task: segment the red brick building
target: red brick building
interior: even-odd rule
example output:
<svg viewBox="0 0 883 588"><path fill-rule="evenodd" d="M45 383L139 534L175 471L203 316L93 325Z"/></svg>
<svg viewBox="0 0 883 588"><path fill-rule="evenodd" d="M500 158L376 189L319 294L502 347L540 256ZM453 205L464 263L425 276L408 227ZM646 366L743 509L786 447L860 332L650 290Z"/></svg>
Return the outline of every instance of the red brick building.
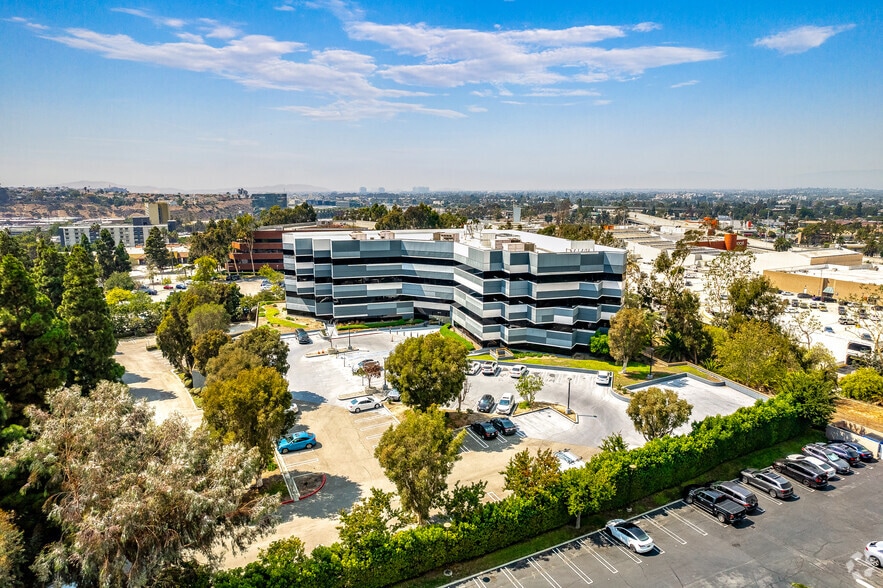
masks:
<svg viewBox="0 0 883 588"><path fill-rule="evenodd" d="M282 228L258 228L253 233L253 242L250 249L248 242L240 240L232 242L232 250L226 263L227 272L257 272L265 265L276 271L283 271L284 267L283 255Z"/></svg>

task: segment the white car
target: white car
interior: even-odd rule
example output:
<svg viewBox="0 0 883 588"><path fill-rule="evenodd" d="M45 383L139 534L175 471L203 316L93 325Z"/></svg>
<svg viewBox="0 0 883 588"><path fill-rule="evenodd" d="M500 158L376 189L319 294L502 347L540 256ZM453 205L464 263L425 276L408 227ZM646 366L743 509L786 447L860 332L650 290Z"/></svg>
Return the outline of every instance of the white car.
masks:
<svg viewBox="0 0 883 588"><path fill-rule="evenodd" d="M498 367L496 362L492 361L485 361L482 365L481 371L483 375L492 375L490 376L496 375Z"/></svg>
<svg viewBox="0 0 883 588"><path fill-rule="evenodd" d="M510 415L515 407L515 403L514 394L510 393L504 393L497 404L496 411L499 414Z"/></svg>
<svg viewBox="0 0 883 588"><path fill-rule="evenodd" d="M527 373L527 368L523 365L515 365L510 368L510 377L516 379L520 378Z"/></svg>
<svg viewBox="0 0 883 588"><path fill-rule="evenodd" d="M353 399L347 405L348 410L353 413L358 413L363 410L376 409L381 407L381 404L379 400L372 396L366 396Z"/></svg>
<svg viewBox="0 0 883 588"><path fill-rule="evenodd" d="M599 371L596 380L596 385L603 386L609 386L612 381L612 372L608 371Z"/></svg>
<svg viewBox="0 0 883 588"><path fill-rule="evenodd" d="M482 366L480 362L475 361L471 361L467 366L467 370L466 371L467 375L476 375L482 370Z"/></svg>
<svg viewBox="0 0 883 588"><path fill-rule="evenodd" d="M835 477L837 473L835 468L825 461L819 458L812 456L807 456L800 454L791 454L786 457L789 459L800 461L805 461L814 464L824 471L829 478Z"/></svg>
<svg viewBox="0 0 883 588"><path fill-rule="evenodd" d="M585 465L582 459L578 456L567 450L563 450L555 453L555 455L559 462L559 470L563 471L574 468L581 467Z"/></svg>
<svg viewBox="0 0 883 588"><path fill-rule="evenodd" d="M864 555L866 560L874 566L879 568L883 559L883 541L873 541L868 543L865 549Z"/></svg>
<svg viewBox="0 0 883 588"><path fill-rule="evenodd" d="M633 522L627 521L620 519L614 519L606 523L605 528L609 535L626 546L636 553L646 553L656 548L650 536Z"/></svg>

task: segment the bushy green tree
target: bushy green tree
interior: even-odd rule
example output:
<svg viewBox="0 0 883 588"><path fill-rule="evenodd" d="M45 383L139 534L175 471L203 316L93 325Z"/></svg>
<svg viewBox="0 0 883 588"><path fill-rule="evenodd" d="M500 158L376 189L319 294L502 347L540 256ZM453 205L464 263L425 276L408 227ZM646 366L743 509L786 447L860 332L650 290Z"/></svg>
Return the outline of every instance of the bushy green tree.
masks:
<svg viewBox="0 0 883 588"><path fill-rule="evenodd" d="M388 478L395 484L403 507L416 515L419 524L425 524L433 507L437 506L447 487L447 479L456 461L460 459L459 450L466 431L461 431L455 435L446 425L444 415L433 405L423 411L409 410L398 425L387 429L382 435L374 453Z"/></svg>
<svg viewBox="0 0 883 588"><path fill-rule="evenodd" d="M192 353L194 360L194 367L204 374L208 361L218 356L220 349L225 345L231 342L231 338L224 331L218 330L211 330L202 334L196 338L192 349Z"/></svg>
<svg viewBox="0 0 883 588"><path fill-rule="evenodd" d="M777 382L781 381L788 372L800 369L800 363L791 341L776 328L768 323L753 320L743 322L736 331L724 338L716 345L715 354L720 364L720 374L754 388L766 391L773 391Z"/></svg>
<svg viewBox="0 0 883 588"><path fill-rule="evenodd" d="M13 513L0 509L0 586L19 586L19 567L22 562L24 554L23 532L15 525Z"/></svg>
<svg viewBox="0 0 883 588"><path fill-rule="evenodd" d="M116 265L115 244L112 236L110 232L107 228L103 228L99 233L99 237L94 246L100 279L105 280L116 270Z"/></svg>
<svg viewBox="0 0 883 588"><path fill-rule="evenodd" d="M455 399L462 388L465 376L467 350L458 341L444 337L437 333L408 339L397 346L387 359L387 379L391 385L400 391L403 403L423 411L433 404L444 405Z"/></svg>
<svg viewBox="0 0 883 588"><path fill-rule="evenodd" d="M193 308L188 315L188 324L192 340L196 340L201 335L213 330L218 330L225 332L229 326L230 322L230 316L222 305L215 303L205 303Z"/></svg>
<svg viewBox="0 0 883 588"><path fill-rule="evenodd" d="M43 405L46 392L65 383L68 377L69 361L74 350L66 325L56 317L55 312L49 299L35 288L24 266L17 257L7 253L0 261L0 394L10 403L15 421L21 416L24 406L31 404Z"/></svg>
<svg viewBox="0 0 883 588"><path fill-rule="evenodd" d="M33 272L35 285L42 293L49 297L54 309L58 308L61 304L64 288L63 283L67 260L66 256L59 251L55 244L46 240L39 240L37 247L37 259Z"/></svg>
<svg viewBox="0 0 883 588"><path fill-rule="evenodd" d="M241 371L264 366L262 359L253 353L231 343L223 346L219 350L217 356L208 360L206 364L207 385L215 382L235 379Z"/></svg>
<svg viewBox="0 0 883 588"><path fill-rule="evenodd" d="M170 265L171 261L169 252L166 246L166 242L159 227L152 227L144 246L145 259L157 268L161 270Z"/></svg>
<svg viewBox="0 0 883 588"><path fill-rule="evenodd" d="M287 412L291 404L291 396L288 390L288 382L274 369L261 366L240 371L234 379L211 381L202 391L204 421L212 431L226 443L238 443L246 447L256 447L265 462L271 458L276 442L290 422ZM260 472L256 472L259 480Z"/></svg>
<svg viewBox="0 0 883 588"><path fill-rule="evenodd" d="M609 356L610 351L609 347L608 336L607 334L598 332L593 335L590 340L590 350L593 355L600 356Z"/></svg>
<svg viewBox="0 0 883 588"><path fill-rule="evenodd" d="M639 354L649 342L650 332L646 311L634 308L621 308L611 320L611 326L608 332L608 340L611 356L617 361L622 363L622 374L626 371L629 360Z"/></svg>
<svg viewBox="0 0 883 588"><path fill-rule="evenodd" d="M394 534L413 521L407 512L392 506L395 495L372 487L369 496L357 503L348 511L344 509L339 512L339 523L337 527L341 541L357 558L370 560L371 556L379 550L386 548Z"/></svg>
<svg viewBox="0 0 883 588"><path fill-rule="evenodd" d="M106 291L116 288L124 289L130 291L135 289L136 285L129 273L125 272L114 272L104 281L104 287Z"/></svg>
<svg viewBox="0 0 883 588"><path fill-rule="evenodd" d="M195 260L194 264L196 268L194 275L193 280L199 282L211 282L217 275L218 260L210 256L203 256Z"/></svg>
<svg viewBox="0 0 883 588"><path fill-rule="evenodd" d="M688 421L693 407L685 400L679 398L676 392L659 388L654 386L635 392L626 410L627 414L634 424L636 430L642 434L648 441L669 435L677 428Z"/></svg>
<svg viewBox="0 0 883 588"><path fill-rule="evenodd" d="M18 259L26 269L30 269L32 261L28 255L26 250L22 245L20 241L10 233L9 229L4 229L0 231L0 258L4 257L7 255L12 255Z"/></svg>
<svg viewBox="0 0 883 588"><path fill-rule="evenodd" d="M848 375L843 377L839 382L842 394L848 398L869 402L879 403L883 402L883 375L880 375L874 368L868 367L863 367Z"/></svg>
<svg viewBox="0 0 883 588"><path fill-rule="evenodd" d="M68 383L79 384L87 391L92 389L101 380L119 381L125 370L113 359L117 343L105 296L98 285L95 267L90 254L80 247L76 245L71 251L64 280L64 292L59 314L67 322L71 338L74 342L75 350L70 362L70 371Z"/></svg>
<svg viewBox="0 0 883 588"><path fill-rule="evenodd" d="M204 429L192 431L183 418L174 415L157 425L152 411L143 401L135 402L125 385L102 382L85 397L77 387L57 389L48 395L49 412L29 409L33 438L20 442L0 462L4 472L26 467L32 474L22 491L45 492L53 497L44 503L47 516L59 528L61 537L43 548L33 567L41 581L54 584L75 583L82 586L151 586L158 574L198 558L217 564L220 545L240 550L275 525L276 496L247 497L250 485L264 464L257 451L248 451L240 444L214 444Z"/></svg>
<svg viewBox="0 0 883 588"><path fill-rule="evenodd" d="M287 358L289 350L288 345L281 337L278 331L267 325L263 325L240 334L233 344L235 347L243 349L259 357L262 365L276 369L281 375L285 376L289 370L289 366Z"/></svg>
<svg viewBox="0 0 883 588"><path fill-rule="evenodd" d="M130 273L132 269L131 260L129 256L124 243L120 240L117 244L114 250L114 272Z"/></svg>
<svg viewBox="0 0 883 588"><path fill-rule="evenodd" d="M530 498L540 495L550 497L556 490L561 478L561 474L558 459L550 449L538 449L535 456L530 455L529 450L526 449L515 454L501 473L504 478L504 489L512 491L517 497Z"/></svg>
<svg viewBox="0 0 883 588"><path fill-rule="evenodd" d="M735 278L729 288L729 301L732 313L745 319L766 322L772 322L784 312L785 304L778 296L778 291L765 276L757 276L751 277L743 275Z"/></svg>
<svg viewBox="0 0 883 588"><path fill-rule="evenodd" d="M537 393L543 389L543 380L541 374L527 374L520 377L515 383L515 388L520 398L524 399L528 406L532 406L535 401Z"/></svg>
<svg viewBox="0 0 883 588"><path fill-rule="evenodd" d="M798 409L800 415L815 427L823 428L827 425L835 411L834 383L819 372L810 373L795 371L787 374L778 384L778 393L790 395L794 404Z"/></svg>

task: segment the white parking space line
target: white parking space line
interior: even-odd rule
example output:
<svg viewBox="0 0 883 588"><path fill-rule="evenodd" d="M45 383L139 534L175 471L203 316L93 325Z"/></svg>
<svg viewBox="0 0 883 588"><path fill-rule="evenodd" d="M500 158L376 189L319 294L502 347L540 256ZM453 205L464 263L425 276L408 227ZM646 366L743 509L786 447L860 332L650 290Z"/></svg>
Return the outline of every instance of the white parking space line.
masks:
<svg viewBox="0 0 883 588"><path fill-rule="evenodd" d="M782 505L784 503L780 499L771 497L767 494L763 493L756 493L757 498L762 498L767 501L771 502L778 505Z"/></svg>
<svg viewBox="0 0 883 588"><path fill-rule="evenodd" d="M378 412L371 415L358 417L352 420L356 422L373 421L373 420L384 419L392 417L391 413L387 411L382 412Z"/></svg>
<svg viewBox="0 0 883 588"><path fill-rule="evenodd" d="M598 534L604 542L610 546L617 549L627 556L630 559L636 563L640 564L641 560L628 549L608 535L602 532Z"/></svg>
<svg viewBox="0 0 883 588"><path fill-rule="evenodd" d="M377 434L368 435L364 438L367 440L376 439L382 437L384 433L379 433Z"/></svg>
<svg viewBox="0 0 883 588"><path fill-rule="evenodd" d="M374 429L381 427L387 427L392 426L392 422L390 421L385 421L387 422L379 423L359 428L359 431L364 431Z"/></svg>
<svg viewBox="0 0 883 588"><path fill-rule="evenodd" d="M648 521L675 540L681 544L685 546L688 542L675 533L666 528L655 520L647 515L643 517L643 519Z"/></svg>
<svg viewBox="0 0 883 588"><path fill-rule="evenodd" d="M506 578L509 579L513 586L516 586L516 588L524 588L523 584L519 581L517 579L511 571L507 568L502 568L501 571ZM479 582L476 580L477 584ZM480 587L482 585L479 583Z"/></svg>
<svg viewBox="0 0 883 588"><path fill-rule="evenodd" d="M483 448L487 448L490 446L468 428L467 430L468 436L472 439L476 441Z"/></svg>
<svg viewBox="0 0 883 588"><path fill-rule="evenodd" d="M663 511L677 519L681 521L685 524L690 527L703 536L707 536L707 532L706 532L696 525L688 520L667 508L663 508Z"/></svg>
<svg viewBox="0 0 883 588"><path fill-rule="evenodd" d="M519 437L526 438L527 436L527 434L520 430L519 429L516 433L516 435L521 436Z"/></svg>
<svg viewBox="0 0 883 588"><path fill-rule="evenodd" d="M311 459L291 464L293 466L299 466L311 463L316 463L320 460L318 458L314 458L312 459Z"/></svg>
<svg viewBox="0 0 883 588"><path fill-rule="evenodd" d="M579 540L580 543L588 552L592 556L612 573L614 574L618 573L618 569L609 562L594 550L590 543L585 540Z"/></svg>
<svg viewBox="0 0 883 588"><path fill-rule="evenodd" d="M528 562L550 585L556 588L562 588L560 584L547 572L544 570L534 558L530 558Z"/></svg>
<svg viewBox="0 0 883 588"><path fill-rule="evenodd" d="M508 444L509 442L504 436L500 435L498 435L497 438L498 441L503 444Z"/></svg>
<svg viewBox="0 0 883 588"><path fill-rule="evenodd" d="M490 491L485 494L494 502L500 502L501 498L494 492Z"/></svg>
<svg viewBox="0 0 883 588"><path fill-rule="evenodd" d="M554 552L574 573L588 585L593 583L592 579L582 570L568 558L562 553L560 549L556 548Z"/></svg>

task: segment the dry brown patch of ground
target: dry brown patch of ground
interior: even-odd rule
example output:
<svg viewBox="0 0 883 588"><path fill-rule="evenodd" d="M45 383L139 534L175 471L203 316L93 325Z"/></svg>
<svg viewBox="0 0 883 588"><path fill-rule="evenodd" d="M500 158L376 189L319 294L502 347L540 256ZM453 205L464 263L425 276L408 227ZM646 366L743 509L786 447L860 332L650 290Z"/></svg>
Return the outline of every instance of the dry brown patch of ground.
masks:
<svg viewBox="0 0 883 588"><path fill-rule="evenodd" d="M836 398L835 403L836 410L832 421L842 420L846 420L865 427L879 431L883 431L883 407L854 400L845 398Z"/></svg>

